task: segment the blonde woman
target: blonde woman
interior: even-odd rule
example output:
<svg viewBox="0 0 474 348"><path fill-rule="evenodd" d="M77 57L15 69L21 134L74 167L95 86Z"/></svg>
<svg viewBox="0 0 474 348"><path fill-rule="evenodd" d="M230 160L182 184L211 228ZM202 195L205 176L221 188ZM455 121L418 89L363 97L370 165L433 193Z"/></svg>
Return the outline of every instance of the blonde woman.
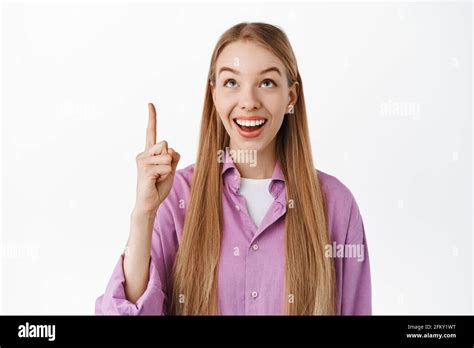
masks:
<svg viewBox="0 0 474 348"><path fill-rule="evenodd" d="M347 187L334 177L314 168L310 144L302 81L293 51L285 33L278 27L264 23L240 23L227 30L220 38L212 54L202 116L197 163L176 171L180 156L164 141L156 143L156 114L154 106L150 103L146 147L137 157L138 176L136 202L131 217L131 229L126 249L120 256L104 294L96 300L96 314L143 315L367 315L371 314L371 285L368 253L363 223L356 201Z"/></svg>

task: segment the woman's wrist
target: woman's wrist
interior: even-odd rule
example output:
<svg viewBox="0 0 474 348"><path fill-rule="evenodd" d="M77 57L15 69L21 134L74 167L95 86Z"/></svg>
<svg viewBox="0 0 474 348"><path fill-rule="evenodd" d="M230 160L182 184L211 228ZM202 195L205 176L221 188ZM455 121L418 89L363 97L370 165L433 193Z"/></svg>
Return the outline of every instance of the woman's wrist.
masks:
<svg viewBox="0 0 474 348"><path fill-rule="evenodd" d="M139 219L141 220L154 218L156 214L157 210L159 206L155 208L148 208L137 206L135 206L132 211L132 219Z"/></svg>

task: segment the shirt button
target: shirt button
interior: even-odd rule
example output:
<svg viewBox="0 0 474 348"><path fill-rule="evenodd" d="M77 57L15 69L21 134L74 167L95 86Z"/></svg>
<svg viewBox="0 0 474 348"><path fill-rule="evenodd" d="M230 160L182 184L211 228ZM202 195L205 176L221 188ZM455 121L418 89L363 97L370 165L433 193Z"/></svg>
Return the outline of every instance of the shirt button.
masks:
<svg viewBox="0 0 474 348"><path fill-rule="evenodd" d="M260 248L259 247L257 244L254 244L252 247L253 250L256 251Z"/></svg>
<svg viewBox="0 0 474 348"><path fill-rule="evenodd" d="M258 296L258 292L254 291L251 293L252 298L254 298L254 299Z"/></svg>
<svg viewBox="0 0 474 348"><path fill-rule="evenodd" d="M236 210L240 210L240 209L239 205L235 205Z"/></svg>

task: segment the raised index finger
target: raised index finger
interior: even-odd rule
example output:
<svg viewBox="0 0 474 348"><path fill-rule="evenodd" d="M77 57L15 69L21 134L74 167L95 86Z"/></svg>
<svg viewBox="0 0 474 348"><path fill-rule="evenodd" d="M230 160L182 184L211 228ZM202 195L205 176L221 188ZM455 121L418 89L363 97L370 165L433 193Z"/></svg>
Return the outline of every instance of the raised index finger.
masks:
<svg viewBox="0 0 474 348"><path fill-rule="evenodd" d="M145 150L147 150L154 145L155 145L156 141L156 111L154 106L152 103L148 103L148 107L149 113L148 123L146 135L146 143Z"/></svg>

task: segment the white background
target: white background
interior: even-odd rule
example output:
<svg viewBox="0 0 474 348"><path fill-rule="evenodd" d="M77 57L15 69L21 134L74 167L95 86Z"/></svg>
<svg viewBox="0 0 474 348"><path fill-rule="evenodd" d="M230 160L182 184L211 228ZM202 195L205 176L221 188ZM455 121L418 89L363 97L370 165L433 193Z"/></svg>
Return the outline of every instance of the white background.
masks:
<svg viewBox="0 0 474 348"><path fill-rule="evenodd" d="M1 314L93 314L95 299L102 293L128 237L130 213L134 203L136 178L135 155L144 149L148 101L157 104L159 139L165 139L182 154L179 169L195 161L205 84L212 50L222 32L240 21L263 21L282 26L294 47L304 84L316 168L339 178L354 193L364 220L371 266L374 314L472 314L473 291L472 236L472 5L468 3L283 3L185 4L108 2L104 3L3 3L1 10L2 183L1 266Z"/></svg>

